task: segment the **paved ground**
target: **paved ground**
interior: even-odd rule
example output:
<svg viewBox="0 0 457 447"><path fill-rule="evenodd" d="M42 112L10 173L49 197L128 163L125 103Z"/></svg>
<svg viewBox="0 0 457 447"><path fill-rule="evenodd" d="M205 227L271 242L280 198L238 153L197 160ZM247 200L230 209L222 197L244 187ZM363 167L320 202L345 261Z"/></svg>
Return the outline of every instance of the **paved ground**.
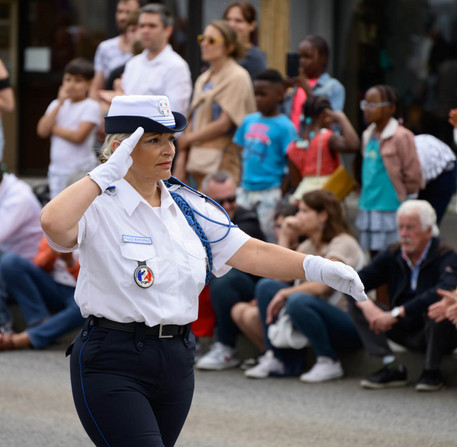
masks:
<svg viewBox="0 0 457 447"><path fill-rule="evenodd" d="M300 447L307 446L330 447L360 446L381 447L444 447L457 446L455 434L457 387L451 387L441 393L418 394L412 386L401 389L378 391L368 391L358 388L359 377L351 376L338 382L316 385L305 385L294 379L270 379L258 381L246 379L239 369L222 372L197 372L195 397L190 414L176 447ZM5 447L82 447L92 445L81 427L73 406L69 384L68 361L63 355L63 346L41 352L31 351L1 353L0 358L0 446Z"/></svg>
<svg viewBox="0 0 457 447"><path fill-rule="evenodd" d="M415 392L413 385L401 389L377 391L361 390L358 384L362 376L372 367L360 352L343 358L343 365L348 377L336 382L317 385L304 385L296 379L270 379L259 381L247 380L239 369L216 373L196 372L196 390L192 409L176 447L302 447L306 446L329 447L410 447L456 447L457 356L448 358L445 363L445 371L450 383L447 389L439 393L422 394ZM92 445L80 425L73 406L69 382L68 361L64 356L65 342L44 351L0 352L0 447L81 447ZM442 223L442 235L457 246L457 217L454 206ZM421 358L404 353L412 383L420 372ZM350 201L349 211L350 217L355 213Z"/></svg>

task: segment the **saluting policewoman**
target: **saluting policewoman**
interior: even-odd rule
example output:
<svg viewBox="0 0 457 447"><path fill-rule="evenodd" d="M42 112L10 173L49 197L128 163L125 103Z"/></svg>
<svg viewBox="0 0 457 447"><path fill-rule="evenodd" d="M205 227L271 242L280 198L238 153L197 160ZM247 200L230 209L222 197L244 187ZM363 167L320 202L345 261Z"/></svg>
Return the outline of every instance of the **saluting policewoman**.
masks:
<svg viewBox="0 0 457 447"><path fill-rule="evenodd" d="M95 445L127 447L174 446L190 408L194 387L193 374L195 339L188 327L197 318L199 294L211 274L221 276L232 267L256 275L291 280L297 278L323 282L360 300L366 299L362 283L353 269L343 264L295 252L251 238L230 223L229 219L215 203L170 177L175 150L173 142L174 133L182 131L187 125L184 115L171 111L167 96L124 96L114 98L105 122L107 136L102 155L107 160L82 179L67 188L43 208L40 221L51 245L59 251L71 251L79 247L81 268L74 296L87 322L72 344L70 368L74 402L83 426Z"/></svg>

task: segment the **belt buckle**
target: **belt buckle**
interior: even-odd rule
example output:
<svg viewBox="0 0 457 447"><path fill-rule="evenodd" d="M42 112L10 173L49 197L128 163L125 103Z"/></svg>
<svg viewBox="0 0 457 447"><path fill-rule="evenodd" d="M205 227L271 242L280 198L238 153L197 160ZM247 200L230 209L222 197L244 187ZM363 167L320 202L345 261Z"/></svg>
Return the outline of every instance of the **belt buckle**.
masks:
<svg viewBox="0 0 457 447"><path fill-rule="evenodd" d="M160 324L159 325L159 338L173 338L173 335L164 335L163 333L163 329L164 325Z"/></svg>

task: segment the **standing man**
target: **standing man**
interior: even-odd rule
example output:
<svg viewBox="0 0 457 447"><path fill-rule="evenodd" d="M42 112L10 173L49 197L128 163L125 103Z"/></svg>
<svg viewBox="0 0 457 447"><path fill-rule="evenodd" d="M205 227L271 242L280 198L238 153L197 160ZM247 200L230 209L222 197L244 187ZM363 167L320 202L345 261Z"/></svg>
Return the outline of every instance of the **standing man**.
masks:
<svg viewBox="0 0 457 447"><path fill-rule="evenodd" d="M177 112L187 115L192 89L191 75L187 62L173 50L169 42L171 36L173 32L173 18L168 10L162 4L149 4L141 8L138 23L139 35L144 51L127 62L122 80L122 89L126 95L166 95Z"/></svg>
<svg viewBox="0 0 457 447"><path fill-rule="evenodd" d="M105 83L109 76L112 70L126 63L132 57L131 48L131 43L127 33L128 18L131 13L137 10L144 4L144 0L118 0L115 16L116 23L120 33L118 36L101 42L97 48L94 60L95 74L90 91L90 95L94 100L99 100L98 91L105 88Z"/></svg>

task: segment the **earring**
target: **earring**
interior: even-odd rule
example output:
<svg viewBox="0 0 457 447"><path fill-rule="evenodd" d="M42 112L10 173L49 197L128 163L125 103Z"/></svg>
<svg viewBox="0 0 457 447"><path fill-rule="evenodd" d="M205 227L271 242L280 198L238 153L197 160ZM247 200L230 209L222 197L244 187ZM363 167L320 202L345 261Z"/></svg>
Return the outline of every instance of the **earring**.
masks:
<svg viewBox="0 0 457 447"><path fill-rule="evenodd" d="M312 121L311 117L306 117L305 120L305 124L309 125L309 123L310 125Z"/></svg>

